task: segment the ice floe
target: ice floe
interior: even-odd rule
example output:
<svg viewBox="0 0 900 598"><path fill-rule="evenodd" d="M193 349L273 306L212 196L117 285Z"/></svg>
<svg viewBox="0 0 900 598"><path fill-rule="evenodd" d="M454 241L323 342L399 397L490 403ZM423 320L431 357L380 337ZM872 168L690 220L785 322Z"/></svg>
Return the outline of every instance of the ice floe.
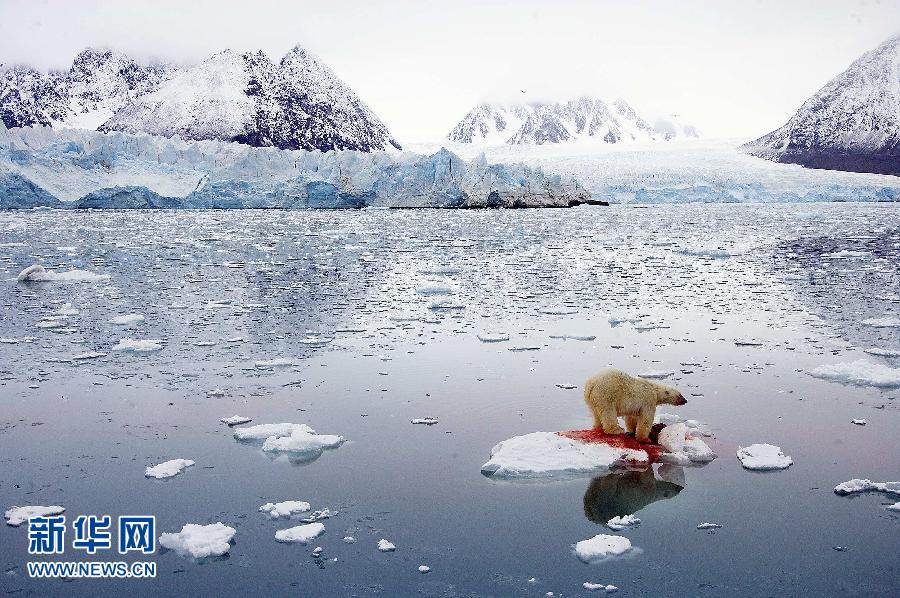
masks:
<svg viewBox="0 0 900 598"><path fill-rule="evenodd" d="M226 554L230 548L230 544L236 532L234 528L225 525L220 522L208 525L196 524L185 524L179 533L162 533L159 538L159 545L184 555L199 559Z"/></svg>
<svg viewBox="0 0 900 598"><path fill-rule="evenodd" d="M814 377L827 380L860 386L872 386L882 388L900 388L900 369L881 364L873 363L863 360L857 360L852 362L824 365L817 367L808 373Z"/></svg>
<svg viewBox="0 0 900 598"><path fill-rule="evenodd" d="M265 424L235 429L233 435L237 440L263 440L262 451L269 452L320 453L325 449L338 448L344 441L343 436L318 434L306 424L284 423L277 424Z"/></svg>
<svg viewBox="0 0 900 598"><path fill-rule="evenodd" d="M72 356L72 360L80 361L94 359L103 357L107 356L107 353L99 352L86 352L77 354Z"/></svg>
<svg viewBox="0 0 900 598"><path fill-rule="evenodd" d="M834 489L835 493L843 496L855 493L870 492L881 492L900 496L900 482L874 482L868 479L852 479L837 485Z"/></svg>
<svg viewBox="0 0 900 598"><path fill-rule="evenodd" d="M851 419L851 423L856 425L863 426L867 425L867 423L866 419Z"/></svg>
<svg viewBox="0 0 900 598"><path fill-rule="evenodd" d="M618 587L614 585L608 584L597 583L589 582L584 582L582 585L583 588L588 591L603 591L607 593L612 593L617 591Z"/></svg>
<svg viewBox="0 0 900 598"><path fill-rule="evenodd" d="M228 416L230 417L221 418L220 421L230 426L234 426L243 424L252 421L252 418L247 417L238 415Z"/></svg>
<svg viewBox="0 0 900 598"><path fill-rule="evenodd" d="M295 429L303 430L309 432L313 432L312 428L304 424L286 423L277 423L275 424L260 424L248 427L236 428L233 432L234 438L238 440L264 440L271 436L290 436Z"/></svg>
<svg viewBox="0 0 900 598"><path fill-rule="evenodd" d="M196 463L193 460L181 459L180 458L167 461L154 466L145 468L145 477L150 477L158 479L163 479L173 477L180 474L188 467L192 466Z"/></svg>
<svg viewBox="0 0 900 598"><path fill-rule="evenodd" d="M412 424L425 425L429 426L434 425L439 423L437 418L431 417L427 417L423 418L417 418L410 420Z"/></svg>
<svg viewBox="0 0 900 598"><path fill-rule="evenodd" d="M11 506L4 514L7 525L17 527L26 522L32 517L41 517L57 515L65 512L65 508L61 506Z"/></svg>
<svg viewBox="0 0 900 598"><path fill-rule="evenodd" d="M122 326L126 326L143 322L145 321L145 317L142 314L130 313L113 317L108 322L112 324Z"/></svg>
<svg viewBox="0 0 900 598"><path fill-rule="evenodd" d="M657 371L649 371L638 374L638 377L648 379L665 379L672 376L676 373L671 370L659 370Z"/></svg>
<svg viewBox="0 0 900 598"><path fill-rule="evenodd" d="M290 517L294 515L310 511L311 507L310 502L302 501L291 500L275 503L269 502L259 507L258 511L266 513L273 519Z"/></svg>
<svg viewBox="0 0 900 598"><path fill-rule="evenodd" d="M121 339L117 344L112 347L112 350L137 353L145 353L158 351L163 348L161 339Z"/></svg>
<svg viewBox="0 0 900 598"><path fill-rule="evenodd" d="M306 544L324 533L325 529L324 525L320 523L310 523L276 531L275 538L278 542L289 543L295 543Z"/></svg>
<svg viewBox="0 0 900 598"><path fill-rule="evenodd" d="M606 526L614 531L620 531L636 525L640 524L641 520L633 515L626 515L622 516L616 516L607 521Z"/></svg>
<svg viewBox="0 0 900 598"><path fill-rule="evenodd" d="M862 323L868 326L880 328L895 328L900 327L900 318L896 317L889 317L885 317L864 319Z"/></svg>
<svg viewBox="0 0 900 598"><path fill-rule="evenodd" d="M745 469L754 470L775 470L784 469L793 464L791 457L785 455L780 447L763 443L761 444L753 444L746 447L739 447L736 455Z"/></svg>
<svg viewBox="0 0 900 598"><path fill-rule="evenodd" d="M679 465L688 465L692 463L705 463L714 460L717 456L706 443L702 441L686 423L681 422L665 426L658 434L658 444L666 450L660 457L662 461Z"/></svg>
<svg viewBox="0 0 900 598"><path fill-rule="evenodd" d="M95 282L109 280L110 276L82 270L72 270L60 272L45 269L42 265L32 265L21 271L17 277L18 282Z"/></svg>
<svg viewBox="0 0 900 598"><path fill-rule="evenodd" d="M501 332L485 332L477 334L477 338L482 342L487 343L492 343L509 341L510 337L509 334Z"/></svg>
<svg viewBox="0 0 900 598"><path fill-rule="evenodd" d="M259 369L270 369L284 367L289 367L294 365L294 361L286 358L276 358L269 360L258 360L254 362L254 366Z"/></svg>
<svg viewBox="0 0 900 598"><path fill-rule="evenodd" d="M867 349L864 349L864 352L872 355L884 357L900 357L900 350L896 349L871 348Z"/></svg>
<svg viewBox="0 0 900 598"><path fill-rule="evenodd" d="M63 316L72 316L80 314L80 310L74 307L72 303L65 303L57 309L56 314Z"/></svg>
<svg viewBox="0 0 900 598"><path fill-rule="evenodd" d="M431 571L430 567L426 565L419 565L417 569L419 573L425 574Z"/></svg>
<svg viewBox="0 0 900 598"><path fill-rule="evenodd" d="M722 528L723 526L719 524L707 522L703 522L705 523L698 524L697 527L698 530L712 530Z"/></svg>
<svg viewBox="0 0 900 598"><path fill-rule="evenodd" d="M586 563L592 563L600 561L610 557L622 555L632 550L632 542L626 537L603 534L599 534L591 538L577 542L574 547L575 555L581 560Z"/></svg>
<svg viewBox="0 0 900 598"><path fill-rule="evenodd" d="M380 539L377 544L377 549L382 552L392 552L396 550L395 545L391 542L385 539Z"/></svg>

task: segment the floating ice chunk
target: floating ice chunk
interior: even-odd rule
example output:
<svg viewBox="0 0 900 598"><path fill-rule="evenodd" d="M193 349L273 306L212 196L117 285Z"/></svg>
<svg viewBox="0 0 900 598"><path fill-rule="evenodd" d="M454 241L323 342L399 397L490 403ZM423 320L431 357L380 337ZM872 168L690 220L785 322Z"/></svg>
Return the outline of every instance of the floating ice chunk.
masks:
<svg viewBox="0 0 900 598"><path fill-rule="evenodd" d="M32 517L40 517L58 515L64 512L65 508L61 506L11 506L4 514L7 525L17 527L26 522Z"/></svg>
<svg viewBox="0 0 900 598"><path fill-rule="evenodd" d="M881 364L872 363L864 360L857 360L853 362L819 366L808 373L814 377L832 381L861 386L871 386L883 388L900 388L900 369Z"/></svg>
<svg viewBox="0 0 900 598"><path fill-rule="evenodd" d="M658 444L667 450L661 456L662 461L679 465L688 465L692 463L705 463L714 460L717 456L706 443L696 436L686 423L675 423L664 427L659 433Z"/></svg>
<svg viewBox="0 0 900 598"><path fill-rule="evenodd" d="M575 544L574 550L577 557L585 563L591 563L599 561L612 556L620 556L632 550L632 545L630 540L624 537L604 534L599 534L589 539L580 541Z"/></svg>
<svg viewBox="0 0 900 598"><path fill-rule="evenodd" d="M483 474L499 478L520 478L574 475L602 471L628 463L649 463L649 456L645 451L614 447L600 443L585 443L561 436L553 432L535 432L502 441L492 448L490 460L483 465L481 470Z"/></svg>
<svg viewBox="0 0 900 598"><path fill-rule="evenodd" d="M382 552L392 552L396 550L395 545L389 541L385 539L378 540L377 546L378 550Z"/></svg>
<svg viewBox="0 0 900 598"><path fill-rule="evenodd" d="M847 495L855 493L876 491L896 495L900 495L900 482L874 482L868 479L852 479L838 485L834 488L834 492L839 495Z"/></svg>
<svg viewBox="0 0 900 598"><path fill-rule="evenodd" d="M894 317L883 317L879 318L872 318L861 321L863 324L868 326L880 328L893 328L900 327L900 318Z"/></svg>
<svg viewBox="0 0 900 598"><path fill-rule="evenodd" d="M230 543L237 531L233 528L225 525L220 522L208 525L196 524L185 524L179 533L162 533L159 538L159 545L185 555L198 559L214 556L222 556L230 550Z"/></svg>
<svg viewBox="0 0 900 598"><path fill-rule="evenodd" d="M887 510L898 512L900 512L900 502L895 503L895 504L887 506Z"/></svg>
<svg viewBox="0 0 900 598"><path fill-rule="evenodd" d="M501 332L485 332L477 335L477 337L481 342L488 343L502 342L509 341L510 338L509 334Z"/></svg>
<svg viewBox="0 0 900 598"><path fill-rule="evenodd" d="M680 416L675 414L663 412L657 412L655 419L655 423L662 423L668 426L679 423L683 423L689 428L691 436L701 436L708 437L713 435L708 425L693 419L684 419Z"/></svg>
<svg viewBox="0 0 900 598"><path fill-rule="evenodd" d="M900 350L892 349L872 348L864 349L864 352L872 355L884 357L900 357Z"/></svg>
<svg viewBox="0 0 900 598"><path fill-rule="evenodd" d="M424 418L418 418L410 420L412 424L417 424L426 425L430 426L439 423L437 418L431 417Z"/></svg>
<svg viewBox="0 0 900 598"><path fill-rule="evenodd" d="M592 591L603 591L607 593L612 593L617 591L618 587L614 585L609 584L595 583L589 582L585 582L581 585L585 590Z"/></svg>
<svg viewBox="0 0 900 598"><path fill-rule="evenodd" d="M108 323L121 326L126 326L143 322L145 321L145 317L143 315L134 313L127 314L116 316L110 319Z"/></svg>
<svg viewBox="0 0 900 598"><path fill-rule="evenodd" d="M209 391L207 391L206 395L210 397L219 398L223 397L226 395L225 391L219 388L216 388Z"/></svg>
<svg viewBox="0 0 900 598"><path fill-rule="evenodd" d="M269 436L263 443L262 450L266 452L295 452L299 453L316 452L325 449L331 449L339 447L344 441L343 436L317 434L312 431L300 429L294 429L289 436Z"/></svg>
<svg viewBox="0 0 900 598"><path fill-rule="evenodd" d="M729 250L721 248L697 247L682 247L675 250L676 252L686 256L701 257L716 259L723 259L733 257L741 254L741 252L736 250Z"/></svg>
<svg viewBox="0 0 900 598"><path fill-rule="evenodd" d="M288 367L294 365L294 361L286 358L277 358L270 360L258 360L254 362L254 367L261 369L269 369L281 367Z"/></svg>
<svg viewBox="0 0 900 598"><path fill-rule="evenodd" d="M761 341L750 339L735 339L733 343L737 346L754 347L759 347L765 344Z"/></svg>
<svg viewBox="0 0 900 598"><path fill-rule="evenodd" d="M323 509L312 512L309 516L302 519L303 522L309 523L330 518L334 514L331 510L327 508L323 508Z"/></svg>
<svg viewBox="0 0 900 598"><path fill-rule="evenodd" d="M606 526L615 531L619 531L640 524L641 520L633 515L626 515L624 516L617 516L607 521Z"/></svg>
<svg viewBox="0 0 900 598"><path fill-rule="evenodd" d="M739 447L736 455L745 469L754 470L773 470L784 469L793 464L791 457L784 455L780 447L764 443L762 444L755 444L745 447Z"/></svg>
<svg viewBox="0 0 900 598"><path fill-rule="evenodd" d="M280 437L285 436L289 436L296 430L300 430L314 433L314 430L305 424L287 423L278 423L274 424L262 424L241 428L236 428L233 433L234 438L238 440L265 440L272 436Z"/></svg>
<svg viewBox="0 0 900 598"><path fill-rule="evenodd" d="M864 419L851 419L851 423L857 425L861 426L865 426L868 422Z"/></svg>
<svg viewBox="0 0 900 598"><path fill-rule="evenodd" d="M513 347L509 347L507 351L515 352L534 351L542 349L540 346L515 346Z"/></svg>
<svg viewBox="0 0 900 598"><path fill-rule="evenodd" d="M465 305L457 302L449 298L442 299L433 300L429 305L429 310L460 310L465 309Z"/></svg>
<svg viewBox="0 0 900 598"><path fill-rule="evenodd" d="M284 501L276 503L269 502L259 507L259 511L266 513L273 519L289 517L293 515L310 511L311 507L310 503L305 501Z"/></svg>
<svg viewBox="0 0 900 598"><path fill-rule="evenodd" d="M638 374L638 377L649 379L665 379L673 376L676 372L669 370L657 370L655 371L650 371Z"/></svg>
<svg viewBox="0 0 900 598"><path fill-rule="evenodd" d="M723 526L719 524L707 522L697 525L697 530L710 530L722 528Z"/></svg>
<svg viewBox="0 0 900 598"><path fill-rule="evenodd" d="M64 316L70 316L77 315L80 313L80 309L74 308L72 303L65 303L55 312L58 314Z"/></svg>
<svg viewBox="0 0 900 598"><path fill-rule="evenodd" d="M341 540L345 543L350 544L356 543L356 538L352 536L346 536Z"/></svg>
<svg viewBox="0 0 900 598"><path fill-rule="evenodd" d="M435 284L425 284L415 288L417 294L425 296L440 295L449 295L454 293L454 290L450 286Z"/></svg>
<svg viewBox="0 0 900 598"><path fill-rule="evenodd" d="M183 472L188 467L192 466L196 463L192 460L180 459L173 459L151 467L147 467L145 471L145 477L150 477L158 479L163 479L173 477Z"/></svg>
<svg viewBox="0 0 900 598"><path fill-rule="evenodd" d="M80 361L105 357L108 353L98 352L87 352L83 353L80 353L73 356L72 359Z"/></svg>
<svg viewBox="0 0 900 598"><path fill-rule="evenodd" d="M232 416L219 419L221 422L226 424L229 426L234 426L250 422L253 419L251 418L238 415L234 415Z"/></svg>
<svg viewBox="0 0 900 598"><path fill-rule="evenodd" d="M550 339L570 340L583 341L592 341L596 339L596 335L550 335Z"/></svg>
<svg viewBox="0 0 900 598"><path fill-rule="evenodd" d="M110 279L110 275L103 275L88 271L80 270L73 270L61 272L49 270L40 265L33 265L26 268L20 272L17 278L18 282L96 282Z"/></svg>
<svg viewBox="0 0 900 598"><path fill-rule="evenodd" d="M278 542L289 543L295 543L306 544L324 533L325 529L324 525L320 523L310 523L276 531L275 538Z"/></svg>
<svg viewBox="0 0 900 598"><path fill-rule="evenodd" d="M641 321L641 316L614 315L609 317L608 321L612 327L615 327L625 323L635 324Z"/></svg>
<svg viewBox="0 0 900 598"><path fill-rule="evenodd" d="M419 573L425 574L431 571L430 567L426 565L420 565L417 569Z"/></svg>
<svg viewBox="0 0 900 598"><path fill-rule="evenodd" d="M129 339L121 339L117 344L112 347L112 350L139 353L155 352L162 349L162 341L158 339L145 339L141 340Z"/></svg>

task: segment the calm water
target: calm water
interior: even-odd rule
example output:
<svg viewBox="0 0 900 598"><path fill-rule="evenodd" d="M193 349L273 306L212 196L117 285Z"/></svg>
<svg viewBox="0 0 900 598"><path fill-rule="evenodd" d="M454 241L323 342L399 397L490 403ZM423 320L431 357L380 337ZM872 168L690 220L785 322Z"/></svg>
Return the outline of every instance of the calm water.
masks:
<svg viewBox="0 0 900 598"><path fill-rule="evenodd" d="M154 581L47 581L27 579L27 528L0 527L0 587L8 593L173 595L224 594L499 596L588 595L584 581L617 584L621 596L897 595L900 591L900 516L885 509L887 495L835 496L833 486L854 477L900 480L900 390L841 385L806 374L818 365L865 360L898 368L900 359L866 355L864 348L900 349L900 329L865 326L863 319L900 316L900 205L705 205L484 212L410 211L316 212L0 213L0 356L0 505L62 504L69 514L156 514L158 531L178 531L183 524L222 522L238 530L228 557L199 563L165 550L154 555L159 575ZM636 373L665 369L690 402L677 413L709 423L719 458L705 467L557 481L499 482L479 473L494 444L517 434L590 426L580 389L584 379L608 364ZM235 440L218 418L238 413L255 423L298 422L350 440L314 460L271 456ZM333 510L324 535L308 546L277 544L273 533L297 522L272 521L256 511L265 502L295 499ZM635 509L642 525L623 532L638 550L633 555L585 566L571 553L574 542L611 531L602 525L610 511ZM762 474L743 470L734 455L738 446L756 442L778 444L796 463L788 470ZM16 273L35 262L56 270L84 269L111 276L102 282L16 284ZM196 465L171 481L146 480L143 468L171 458L195 459ZM143 355L110 351L119 339L163 339L163 350ZM79 310L56 328L37 327L65 303ZM111 317L140 312L147 321L127 328L108 323ZM509 342L483 344L476 336L488 330L509 333ZM294 365L268 370L254 362L288 358ZM379 553L374 545L383 537L397 545L396 553ZM438 417L436 426L411 425L410 418ZM639 323L609 324L612 316L640 317ZM724 526L713 533L695 529L707 520ZM86 351L107 354L101 358L72 360ZM595 334L593 342L553 337ZM445 298L452 309L428 308Z"/></svg>

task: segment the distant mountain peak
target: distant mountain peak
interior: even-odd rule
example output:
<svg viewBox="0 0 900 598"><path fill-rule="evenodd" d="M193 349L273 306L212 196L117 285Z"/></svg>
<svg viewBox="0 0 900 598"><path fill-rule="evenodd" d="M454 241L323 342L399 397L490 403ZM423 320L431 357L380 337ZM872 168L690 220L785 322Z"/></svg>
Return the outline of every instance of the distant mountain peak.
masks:
<svg viewBox="0 0 900 598"><path fill-rule="evenodd" d="M806 167L900 175L900 35L896 35L859 57L844 71L831 80L804 103L785 125L744 146L752 154L775 161L800 164Z"/></svg>
<svg viewBox="0 0 900 598"><path fill-rule="evenodd" d="M518 102L507 104L498 104L483 102L475 106L448 135L449 140L462 143L497 144L531 144L540 145L589 140L611 144L621 142L651 141L676 137L699 137L696 128L683 129L667 134L656 131L625 99L619 98L611 101L585 94L567 102L547 101Z"/></svg>

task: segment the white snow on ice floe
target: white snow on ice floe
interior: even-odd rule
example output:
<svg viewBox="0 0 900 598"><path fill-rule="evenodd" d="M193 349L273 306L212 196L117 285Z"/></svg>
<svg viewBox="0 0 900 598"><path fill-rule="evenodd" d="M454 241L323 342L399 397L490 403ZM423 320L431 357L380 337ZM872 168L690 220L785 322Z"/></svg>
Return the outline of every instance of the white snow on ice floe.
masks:
<svg viewBox="0 0 900 598"><path fill-rule="evenodd" d="M416 418L409 421L413 424L424 425L430 426L434 425L439 423L438 419L433 417L427 417L423 418Z"/></svg>
<svg viewBox="0 0 900 598"><path fill-rule="evenodd" d="M225 525L220 522L208 525L196 524L185 524L179 533L162 533L159 538L159 545L184 555L199 559L214 556L222 556L230 550L230 543L237 531L233 528Z"/></svg>
<svg viewBox="0 0 900 598"><path fill-rule="evenodd" d="M253 419L248 417L237 415L227 417L219 419L221 422L226 424L229 426L234 426L250 422Z"/></svg>
<svg viewBox="0 0 900 598"><path fill-rule="evenodd" d="M310 511L311 507L310 502L302 501L290 500L276 503L269 502L259 507L259 511L266 513L273 519L290 517L293 515L303 513Z"/></svg>
<svg viewBox="0 0 900 598"><path fill-rule="evenodd" d="M111 349L115 351L121 351L137 353L145 353L158 351L162 349L162 341L158 339L122 339Z"/></svg>
<svg viewBox="0 0 900 598"><path fill-rule="evenodd" d="M290 436L295 429L303 430L309 432L313 432L312 428L304 424L286 423L277 423L275 424L260 424L248 427L236 428L233 432L234 438L240 440L264 440L271 436Z"/></svg>
<svg viewBox="0 0 900 598"><path fill-rule="evenodd" d="M762 444L755 444L745 447L739 447L736 455L745 469L754 470L773 470L784 469L792 465L793 462L790 456L785 456L780 447L764 443Z"/></svg>
<svg viewBox="0 0 900 598"><path fill-rule="evenodd" d="M48 270L40 265L32 265L21 271L17 277L18 282L95 282L109 280L110 276L82 270L74 270L59 272Z"/></svg>
<svg viewBox="0 0 900 598"><path fill-rule="evenodd" d="M28 521L31 517L48 516L58 515L64 512L65 508L61 506L11 506L4 514L7 524L16 527Z"/></svg>
<svg viewBox="0 0 900 598"><path fill-rule="evenodd" d="M184 459L173 459L151 467L147 467L145 471L145 477L152 477L158 479L163 479L173 477L183 472L186 468L194 465L195 461Z"/></svg>
<svg viewBox="0 0 900 598"><path fill-rule="evenodd" d="M426 565L419 565L417 569L419 573L425 574L431 571L430 567Z"/></svg>
<svg viewBox="0 0 900 598"><path fill-rule="evenodd" d="M80 312L80 310L74 307L72 303L65 303L57 309L56 314L63 316L69 316L78 315Z"/></svg>
<svg viewBox="0 0 900 598"><path fill-rule="evenodd" d="M592 591L603 591L608 593L612 593L618 591L618 587L614 585L608 584L597 583L589 582L585 582L581 585L585 590Z"/></svg>
<svg viewBox="0 0 900 598"><path fill-rule="evenodd" d="M872 318L861 321L863 324L868 326L880 328L891 328L900 327L900 318L894 317L883 317L879 318Z"/></svg>
<svg viewBox="0 0 900 598"><path fill-rule="evenodd" d="M641 520L633 515L627 515L623 516L617 516L607 521L606 526L614 531L620 531L636 525L640 524Z"/></svg>
<svg viewBox="0 0 900 598"><path fill-rule="evenodd" d="M284 423L276 424L262 424L234 430L234 437L239 440L264 440L262 450L268 452L281 452L312 453L340 446L344 441L343 436L316 434L314 430L305 424Z"/></svg>
<svg viewBox="0 0 900 598"><path fill-rule="evenodd" d="M254 366L259 369L270 369L278 367L289 367L294 365L294 360L283 358L277 358L270 360L258 360L254 362Z"/></svg>
<svg viewBox="0 0 900 598"><path fill-rule="evenodd" d="M378 540L377 546L378 550L382 552L392 552L396 550L395 545L391 542L385 539Z"/></svg>
<svg viewBox="0 0 900 598"><path fill-rule="evenodd" d="M688 465L692 463L705 463L714 460L717 456L703 440L684 422L667 425L659 432L658 444L667 450L659 457L663 462L679 465Z"/></svg>
<svg viewBox="0 0 900 598"><path fill-rule="evenodd" d="M865 419L851 419L851 423L856 425L863 426L867 425L867 420Z"/></svg>
<svg viewBox="0 0 900 598"><path fill-rule="evenodd" d="M145 317L140 314L130 313L113 317L108 322L112 324L122 326L126 326L143 322L145 321Z"/></svg>
<svg viewBox="0 0 900 598"><path fill-rule="evenodd" d="M881 492L900 496L900 482L874 482L868 479L853 479L842 483L834 488L835 493L842 496L855 493L868 492Z"/></svg>
<svg viewBox="0 0 900 598"><path fill-rule="evenodd" d="M324 525L320 523L310 523L276 531L275 535L275 539L280 542L287 543L298 543L305 544L309 542L324 533Z"/></svg>
<svg viewBox="0 0 900 598"><path fill-rule="evenodd" d="M502 332L484 332L477 334L477 337L481 342L486 343L492 343L509 341L510 337L509 334Z"/></svg>
<svg viewBox="0 0 900 598"><path fill-rule="evenodd" d="M900 350L896 349L871 348L867 349L864 349L864 352L872 355L884 357L900 357Z"/></svg>
<svg viewBox="0 0 900 598"><path fill-rule="evenodd" d="M873 363L863 360L857 360L852 362L819 366L808 373L814 377L832 381L861 386L871 386L883 388L900 388L900 369L881 364Z"/></svg>
<svg viewBox="0 0 900 598"><path fill-rule="evenodd" d="M630 540L626 537L603 534L599 534L589 539L580 541L575 544L574 549L576 556L585 563L591 563L606 559L607 557L618 556L622 555L632 550L632 545Z"/></svg>
<svg viewBox="0 0 900 598"><path fill-rule="evenodd" d="M658 371L649 371L638 374L638 377L648 379L665 379L672 376L676 373L671 370L660 370Z"/></svg>
<svg viewBox="0 0 900 598"><path fill-rule="evenodd" d="M698 530L713 530L718 529L723 527L722 525L708 522L703 522L705 523L698 524L697 527Z"/></svg>
<svg viewBox="0 0 900 598"><path fill-rule="evenodd" d="M502 441L492 448L490 460L480 468L483 474L499 478L517 478L562 476L598 472L629 463L649 463L649 457L645 451L612 447L606 444L581 442L563 437L553 432L534 432Z"/></svg>

